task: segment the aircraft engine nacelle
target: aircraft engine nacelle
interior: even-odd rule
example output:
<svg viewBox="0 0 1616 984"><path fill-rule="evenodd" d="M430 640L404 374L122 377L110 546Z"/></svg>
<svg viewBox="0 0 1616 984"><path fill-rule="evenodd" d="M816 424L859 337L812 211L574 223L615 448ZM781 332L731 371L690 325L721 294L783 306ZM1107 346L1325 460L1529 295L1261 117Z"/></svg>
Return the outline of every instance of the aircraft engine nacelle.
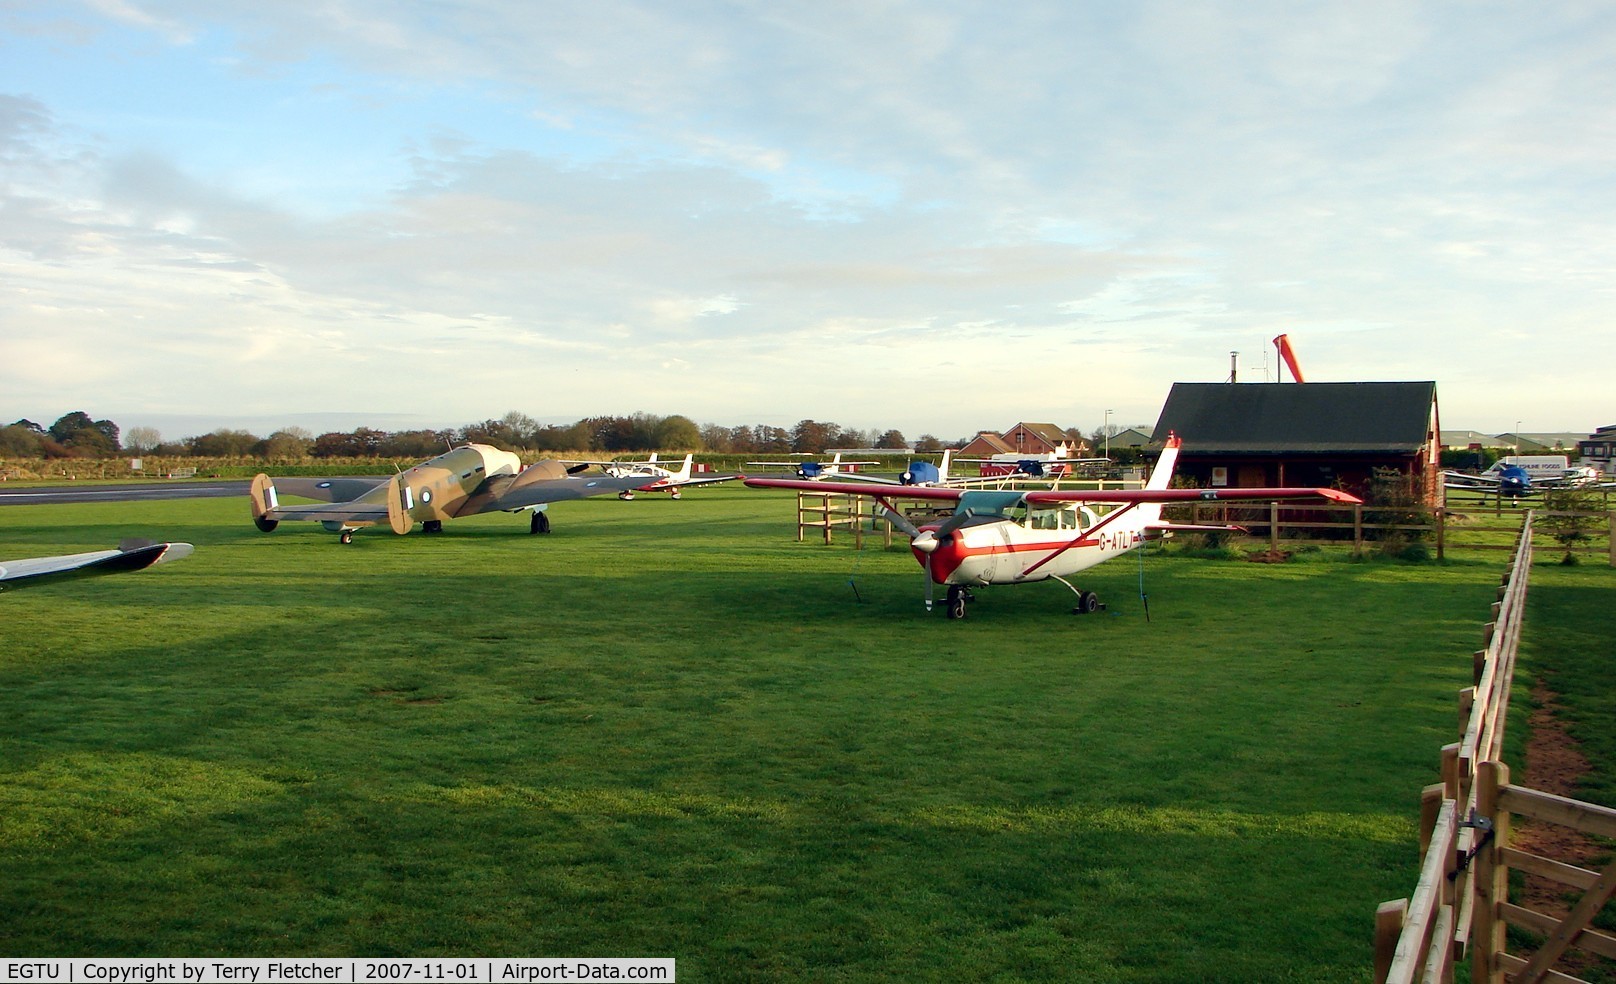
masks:
<svg viewBox="0 0 1616 984"><path fill-rule="evenodd" d="M901 483L905 485L933 485L941 481L941 474L938 467L924 461L912 461L908 468L900 477Z"/></svg>
<svg viewBox="0 0 1616 984"><path fill-rule="evenodd" d="M568 477L568 469L561 463L551 460L541 460L521 471L516 477L509 488L516 489L538 482L551 481Z"/></svg>

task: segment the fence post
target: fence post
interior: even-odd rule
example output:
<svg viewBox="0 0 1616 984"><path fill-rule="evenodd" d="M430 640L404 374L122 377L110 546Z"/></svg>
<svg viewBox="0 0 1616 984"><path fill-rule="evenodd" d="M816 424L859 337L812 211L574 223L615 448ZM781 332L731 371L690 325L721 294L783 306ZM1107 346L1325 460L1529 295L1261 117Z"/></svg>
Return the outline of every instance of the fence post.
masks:
<svg viewBox="0 0 1616 984"><path fill-rule="evenodd" d="M1384 984L1388 975L1407 914L1408 902L1406 898L1381 903L1376 912L1375 921L1375 936L1374 977L1375 984Z"/></svg>
<svg viewBox="0 0 1616 984"><path fill-rule="evenodd" d="M1271 553L1277 554L1278 550L1279 528L1279 504L1277 500L1270 503L1269 528L1269 545Z"/></svg>
<svg viewBox="0 0 1616 984"><path fill-rule="evenodd" d="M1361 556L1364 545L1363 512L1363 506L1361 502L1352 506L1354 529L1354 556Z"/></svg>
<svg viewBox="0 0 1616 984"><path fill-rule="evenodd" d="M1491 818L1494 836L1478 852L1473 860L1473 875L1469 883L1475 895L1470 943L1472 960L1471 977L1473 984L1504 984L1505 976L1501 959L1506 947L1506 927L1499 915L1501 906L1508 898L1508 867L1502 863L1502 852L1509 839L1509 817L1499 809L1499 789L1509 782L1509 768L1501 762L1487 760L1478 764L1476 784L1476 809L1478 816Z"/></svg>
<svg viewBox="0 0 1616 984"><path fill-rule="evenodd" d="M1616 567L1616 511L1611 511L1609 515L1609 537L1608 541L1609 551L1609 559L1611 567Z"/></svg>

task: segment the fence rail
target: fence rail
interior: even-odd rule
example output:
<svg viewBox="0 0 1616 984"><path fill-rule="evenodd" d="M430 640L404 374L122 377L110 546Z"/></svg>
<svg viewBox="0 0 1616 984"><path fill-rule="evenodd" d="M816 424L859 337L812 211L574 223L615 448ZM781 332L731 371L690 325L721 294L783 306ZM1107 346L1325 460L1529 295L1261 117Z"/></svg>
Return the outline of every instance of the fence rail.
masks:
<svg viewBox="0 0 1616 984"><path fill-rule="evenodd" d="M1509 784L1509 769L1501 760L1516 659L1522 632L1532 556L1533 513L1526 513L1511 562L1484 633L1484 649L1475 654L1475 685L1460 692L1462 739L1442 749L1442 782L1422 791L1421 832L1423 858L1415 891L1410 897L1381 904L1375 916L1375 982L1452 982L1455 966L1468 955L1472 982L1535 984L1540 981L1580 981L1554 965L1573 948L1616 959L1616 937L1591 928L1591 921L1616 890L1616 860L1599 873L1524 850L1510 839L1515 815L1608 837L1616 836L1616 810ZM1509 873L1511 868L1548 878L1584 894L1564 916L1537 911L1509 899ZM1529 957L1510 953L1507 926L1512 924L1544 934L1545 940Z"/></svg>

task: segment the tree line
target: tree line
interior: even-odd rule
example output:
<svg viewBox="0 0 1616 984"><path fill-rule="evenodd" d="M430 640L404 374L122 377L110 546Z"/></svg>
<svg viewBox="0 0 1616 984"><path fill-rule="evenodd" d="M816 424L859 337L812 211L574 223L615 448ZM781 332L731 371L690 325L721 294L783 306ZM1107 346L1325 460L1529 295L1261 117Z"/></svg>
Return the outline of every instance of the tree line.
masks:
<svg viewBox="0 0 1616 984"><path fill-rule="evenodd" d="M464 443L483 443L511 451L609 454L669 450L743 454L817 453L828 450L854 448L907 449L912 445L899 430L863 430L805 418L790 429L766 424L730 426L696 423L683 415L661 416L646 413L591 417L566 425L542 424L520 411L452 429L385 431L364 427L315 435L302 427L286 427L265 436L228 428L178 440L165 440L154 427L136 426L124 432L111 420L94 420L84 411L73 411L47 427L25 418L0 429L0 458L106 458L124 454L165 456L290 458L361 457L429 457ZM926 433L913 442L913 450L925 452L963 444L967 439L948 443Z"/></svg>

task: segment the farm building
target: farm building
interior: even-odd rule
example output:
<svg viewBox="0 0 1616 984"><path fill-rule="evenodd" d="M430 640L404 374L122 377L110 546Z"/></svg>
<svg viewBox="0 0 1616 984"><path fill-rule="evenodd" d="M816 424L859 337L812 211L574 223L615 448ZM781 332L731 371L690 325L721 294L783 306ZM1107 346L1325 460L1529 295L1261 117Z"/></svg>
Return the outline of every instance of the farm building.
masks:
<svg viewBox="0 0 1616 984"><path fill-rule="evenodd" d="M1435 382L1415 382L1305 383L1298 384L1176 383L1172 389L1151 437L1158 449L1172 432L1183 441L1177 474L1202 487L1256 487L1303 486L1340 487L1363 495L1377 473L1403 475L1412 489L1431 502L1441 496L1440 429Z"/></svg>
<svg viewBox="0 0 1616 984"><path fill-rule="evenodd" d="M996 454L1018 454L1030 456L1057 454L1064 456L1080 456L1090 453L1085 441L1071 441L1062 429L1051 423L1038 423L1020 422L1004 433L982 431L960 449L960 456L990 457Z"/></svg>

